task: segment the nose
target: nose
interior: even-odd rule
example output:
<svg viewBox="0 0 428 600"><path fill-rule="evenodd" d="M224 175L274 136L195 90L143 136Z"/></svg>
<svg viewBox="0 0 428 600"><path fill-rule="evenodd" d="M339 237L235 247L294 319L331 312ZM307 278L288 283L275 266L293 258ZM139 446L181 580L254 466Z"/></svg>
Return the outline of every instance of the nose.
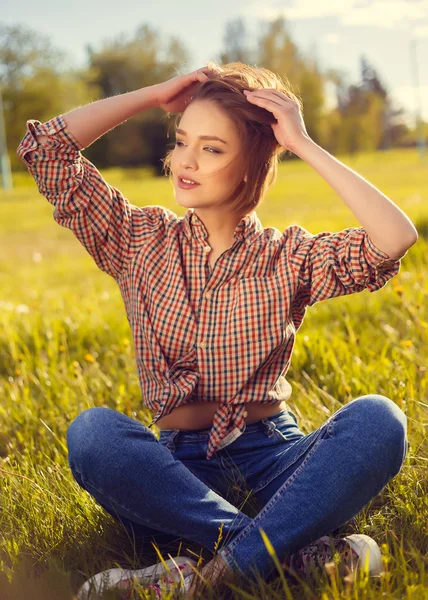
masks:
<svg viewBox="0 0 428 600"><path fill-rule="evenodd" d="M180 152L179 163L180 167L184 169L190 168L188 167L194 168L197 166L194 158L193 155L191 148L187 147L182 147Z"/></svg>
<svg viewBox="0 0 428 600"><path fill-rule="evenodd" d="M189 158L187 159L181 159L180 164L181 169L186 170L188 169L195 170L196 166L196 162L193 160Z"/></svg>

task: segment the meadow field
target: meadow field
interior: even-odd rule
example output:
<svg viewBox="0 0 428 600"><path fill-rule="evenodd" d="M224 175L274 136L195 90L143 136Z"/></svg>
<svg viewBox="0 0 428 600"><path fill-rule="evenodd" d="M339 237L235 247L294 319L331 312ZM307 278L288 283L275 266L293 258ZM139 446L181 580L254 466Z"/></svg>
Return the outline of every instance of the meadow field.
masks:
<svg viewBox="0 0 428 600"><path fill-rule="evenodd" d="M27 173L16 174L14 191L0 193L0 600L72 600L80 584L93 573L116 566L143 567L159 561L158 552L150 543L133 540L73 479L67 462L66 429L76 415L90 406L108 406L149 424L153 415L142 406L131 334L119 289L111 277L101 272L70 231L57 225L52 218L53 207L38 193L35 183ZM362 573L353 581L342 582L333 572L320 572L318 581L293 581L280 572L272 582L251 583L237 578L233 585L212 591L208 588L200 598L273 599L391 599L426 600L428 596L428 389L428 280L427 273L428 199L427 163L422 165L415 149L337 157L360 173L394 201L414 222L420 237L402 260L401 272L382 289L334 299L311 306L300 329L287 378L294 391L288 403L305 434L318 427L341 406L362 395L375 392L390 397L407 415L410 450L400 473L366 507L339 531L335 537L358 532L373 536L381 547L387 572L381 582L374 583ZM256 211L264 226L282 230L296 222L314 233L361 226L352 213L325 181L307 164L298 160L280 164L277 182ZM166 178L154 178L147 169L127 171L112 169L102 174L135 205L163 205L182 217L185 210L175 202L172 186ZM185 554L209 559L205 550L186 540L180 548L160 547L161 556ZM155 598L141 589L134 597ZM241 509L251 516L251 504Z"/></svg>

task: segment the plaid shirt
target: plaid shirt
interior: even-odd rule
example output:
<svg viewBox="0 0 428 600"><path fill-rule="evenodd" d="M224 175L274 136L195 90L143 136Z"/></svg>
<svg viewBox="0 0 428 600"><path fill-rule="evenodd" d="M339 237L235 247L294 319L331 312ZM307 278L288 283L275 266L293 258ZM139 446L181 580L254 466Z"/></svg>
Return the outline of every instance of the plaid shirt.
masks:
<svg viewBox="0 0 428 600"><path fill-rule="evenodd" d="M219 257L212 271L208 259L208 232L192 208L181 218L171 211L159 205L133 206L117 189L106 182L94 165L81 154L82 147L67 129L64 118L60 115L43 124L35 120L27 120L27 131L17 150L37 184L39 191L55 208L53 216L57 223L72 230L100 268L114 278L120 289L133 335L139 379L144 405L157 413L148 427L177 407L198 400L219 402L210 433L206 458L211 459L215 451L231 443L245 430L246 402L277 403L290 398L291 388L284 376L289 368L297 331L303 320L307 307L324 300L368 290L373 293L399 272L402 258L392 259L373 244L364 228L351 227L335 233L325 231L314 235L299 225L290 225L282 232L273 227L264 228L254 211L242 219L235 229L233 246ZM45 148L34 137L38 134L50 136ZM26 161L26 152L36 149L33 161Z"/></svg>

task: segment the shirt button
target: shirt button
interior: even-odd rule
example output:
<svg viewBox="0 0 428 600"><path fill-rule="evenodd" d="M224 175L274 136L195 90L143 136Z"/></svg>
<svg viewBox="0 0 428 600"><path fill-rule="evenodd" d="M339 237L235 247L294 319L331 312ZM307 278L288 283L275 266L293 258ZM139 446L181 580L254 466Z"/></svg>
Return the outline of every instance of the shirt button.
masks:
<svg viewBox="0 0 428 600"><path fill-rule="evenodd" d="M205 293L205 297L208 299L211 297L212 293L213 292L208 291L210 292Z"/></svg>
<svg viewBox="0 0 428 600"><path fill-rule="evenodd" d="M205 344L206 345L204 341L200 343L200 348L203 348L201 349L205 348Z"/></svg>
<svg viewBox="0 0 428 600"><path fill-rule="evenodd" d="M204 247L204 252L208 253L209 252L211 251L211 247L207 245L207 246Z"/></svg>
<svg viewBox="0 0 428 600"><path fill-rule="evenodd" d="M55 131L52 127L50 130L49 128L48 134L53 135L55 134Z"/></svg>
<svg viewBox="0 0 428 600"><path fill-rule="evenodd" d="M243 416L246 417L248 416L248 412L246 411L244 411Z"/></svg>

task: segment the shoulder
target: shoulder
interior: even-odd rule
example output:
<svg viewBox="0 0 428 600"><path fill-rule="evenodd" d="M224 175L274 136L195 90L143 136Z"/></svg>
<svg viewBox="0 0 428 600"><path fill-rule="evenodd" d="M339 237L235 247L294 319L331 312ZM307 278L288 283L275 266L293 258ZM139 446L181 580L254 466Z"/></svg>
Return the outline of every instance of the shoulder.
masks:
<svg viewBox="0 0 428 600"><path fill-rule="evenodd" d="M296 249L301 242L316 237L316 236L302 226L295 224L289 226L282 231L274 227L269 227L264 229L264 238L279 245L283 249L287 248L288 251Z"/></svg>
<svg viewBox="0 0 428 600"><path fill-rule="evenodd" d="M178 223L179 219L177 215L172 211L160 205L148 205L140 207L133 206L134 210L137 214L140 213L142 217L151 221L153 225L156 225L160 227Z"/></svg>

